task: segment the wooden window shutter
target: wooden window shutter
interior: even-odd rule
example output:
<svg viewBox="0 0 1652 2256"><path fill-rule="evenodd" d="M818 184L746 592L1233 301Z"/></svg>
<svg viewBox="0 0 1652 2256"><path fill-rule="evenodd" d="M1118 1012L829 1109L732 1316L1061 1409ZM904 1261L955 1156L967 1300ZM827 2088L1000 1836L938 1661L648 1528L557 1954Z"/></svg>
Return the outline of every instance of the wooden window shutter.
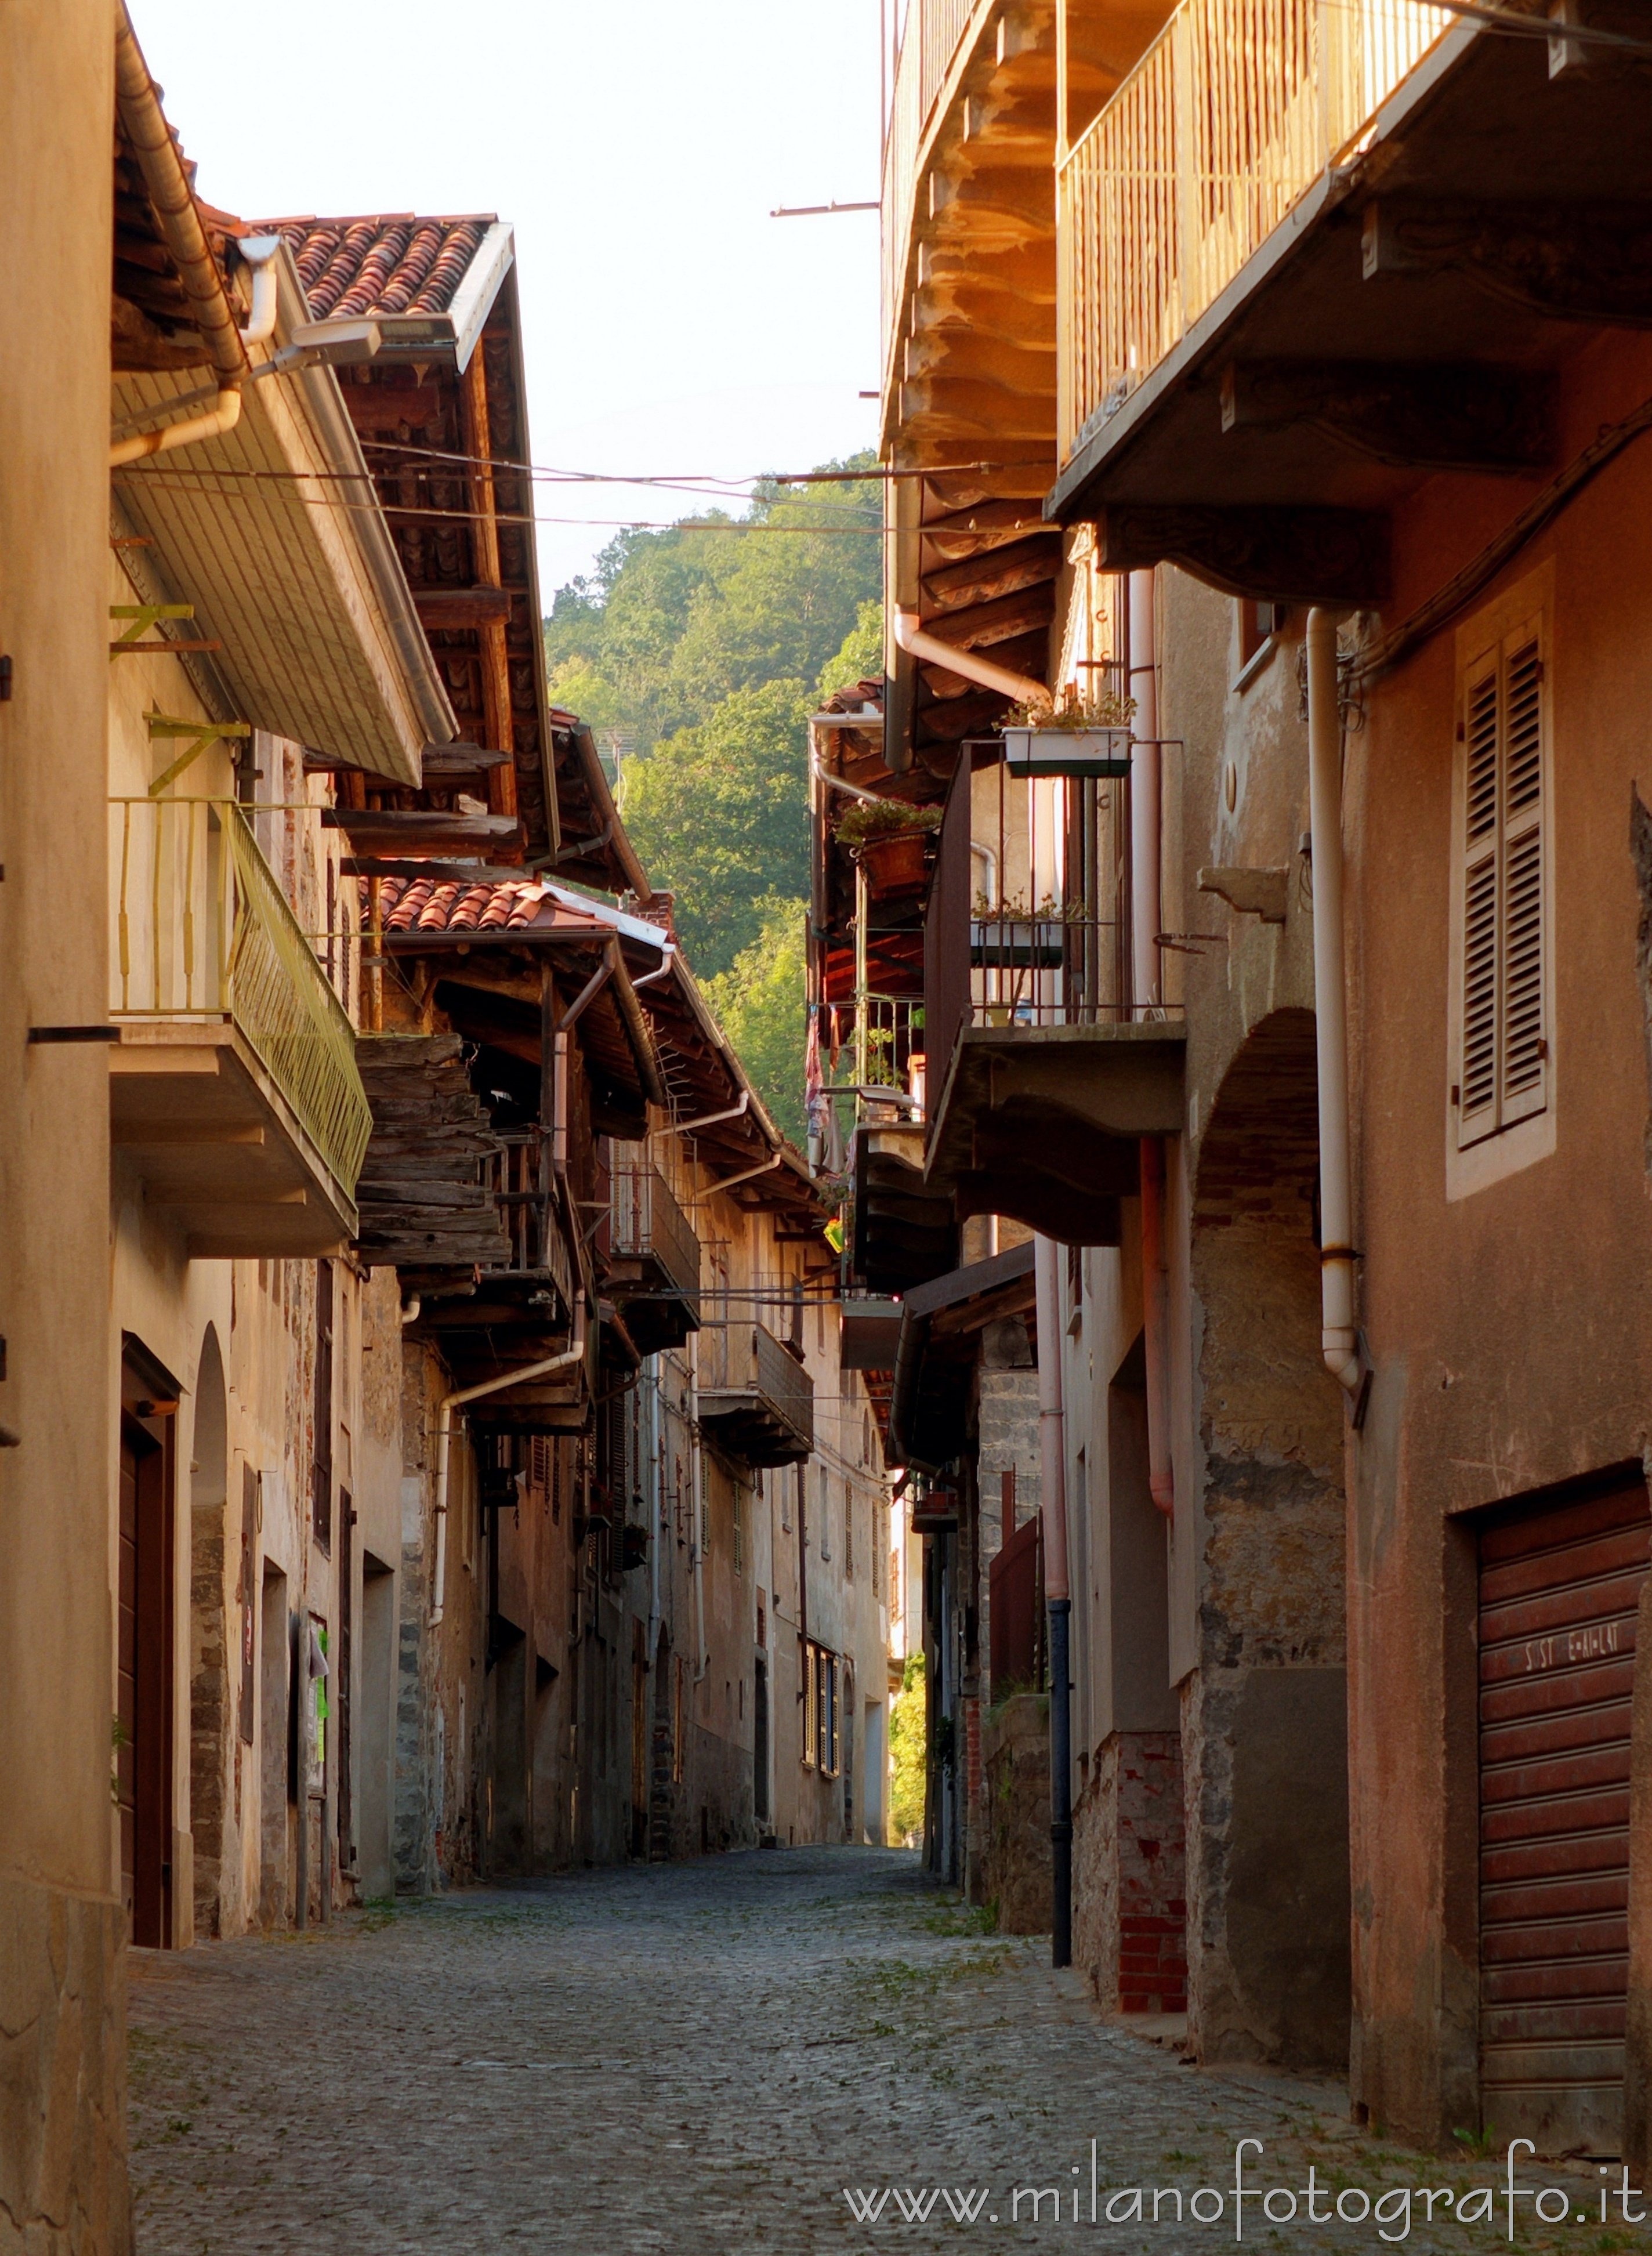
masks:
<svg viewBox="0 0 1652 2256"><path fill-rule="evenodd" d="M1546 969L1549 916L1545 821L1547 711L1540 621L1532 618L1479 656L1468 669L1464 689L1465 779L1461 848L1461 959L1460 1035L1457 1089L1458 1146L1465 1146L1545 1109L1549 1093Z"/></svg>

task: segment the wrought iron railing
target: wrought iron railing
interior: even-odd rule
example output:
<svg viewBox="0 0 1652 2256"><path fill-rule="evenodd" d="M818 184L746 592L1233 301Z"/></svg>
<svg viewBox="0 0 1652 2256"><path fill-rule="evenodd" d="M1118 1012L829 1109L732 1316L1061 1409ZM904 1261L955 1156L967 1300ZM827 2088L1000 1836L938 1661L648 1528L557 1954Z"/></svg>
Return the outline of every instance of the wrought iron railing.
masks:
<svg viewBox="0 0 1652 2256"><path fill-rule="evenodd" d="M116 798L110 805L112 949L110 1014L116 1021L230 1021L244 1036L347 1195L353 1194L371 1133L371 1115L355 1059L355 1032L251 830L244 808L233 800Z"/></svg>
<svg viewBox="0 0 1652 2256"><path fill-rule="evenodd" d="M1094 425L1122 403L1218 295L1324 170L1346 159L1382 105L1455 18L1423 0L1186 0L1071 152L1058 174L1058 442L1063 461Z"/></svg>
<svg viewBox="0 0 1652 2256"><path fill-rule="evenodd" d="M764 1324L739 1321L735 1304L731 1303L728 1322L703 1329L698 1336L697 1385L702 1399L737 1396L755 1398L802 1440L812 1445L814 1428L814 1385L807 1368Z"/></svg>
<svg viewBox="0 0 1652 2256"><path fill-rule="evenodd" d="M500 1150L483 1158L483 1181L493 1197L509 1250L504 1264L490 1266L484 1273L503 1277L546 1279L554 1285L565 1308L572 1308L574 1298L573 1275L563 1224L563 1209L550 1158L548 1136L538 1130L503 1133Z"/></svg>
<svg viewBox="0 0 1652 2256"><path fill-rule="evenodd" d="M614 1258L653 1260L671 1283L697 1298L700 1279L701 1246L694 1228L660 1172L650 1165L616 1166L611 1176L610 1252Z"/></svg>

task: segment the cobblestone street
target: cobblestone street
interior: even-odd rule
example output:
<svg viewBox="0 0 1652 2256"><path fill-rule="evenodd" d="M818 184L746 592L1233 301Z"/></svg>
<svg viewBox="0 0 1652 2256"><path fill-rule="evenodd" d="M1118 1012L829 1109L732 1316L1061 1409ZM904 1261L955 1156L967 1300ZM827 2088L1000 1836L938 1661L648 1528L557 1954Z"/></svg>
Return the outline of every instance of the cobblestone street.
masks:
<svg viewBox="0 0 1652 2256"><path fill-rule="evenodd" d="M992 1936L901 1854L821 1848L586 1873L351 1915L305 1936L202 1946L185 1955L133 1954L131 1998L133 2164L141 2256L521 2250L848 2250L1092 2239L1116 2249L1215 2249L1232 2238L1234 2142L1248 2137L1247 2176L1302 2190L1314 2166L1322 2215L1344 2188L1501 2186L1501 2162L1423 2161L1349 2126L1339 2091L1259 2072L1204 2073L1146 2037L1100 2025L1079 1991L1050 1976L1045 1942ZM1269 2223L1250 2201L1244 2237L1266 2247L1379 2248L1376 2221ZM1571 2180L1571 2217L1552 2240L1590 2255L1643 2237L1600 2229L1594 2173ZM1505 2238L1501 2197L1486 2222L1459 2229L1439 2201L1431 2235L1413 2203L1412 2245L1488 2248ZM1178 2228L1168 2197L1138 2226L1126 2188L1229 2189ZM1047 2194L1038 2224L1015 2189L1061 2189L1061 2223ZM873 2223L856 2224L844 2189L884 2198ZM1091 2140L1096 2143L1098 2223L1091 2225ZM1399 2239L1407 2220L1390 2201L1387 2235ZM1526 2222L1523 2245L1551 2243Z"/></svg>

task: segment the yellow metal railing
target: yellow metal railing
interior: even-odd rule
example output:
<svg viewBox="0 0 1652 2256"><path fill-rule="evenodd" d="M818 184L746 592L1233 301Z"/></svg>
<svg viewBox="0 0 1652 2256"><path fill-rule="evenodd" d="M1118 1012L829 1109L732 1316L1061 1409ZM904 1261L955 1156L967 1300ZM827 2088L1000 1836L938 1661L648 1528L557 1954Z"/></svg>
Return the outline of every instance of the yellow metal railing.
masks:
<svg viewBox="0 0 1652 2256"><path fill-rule="evenodd" d="M1351 155L1381 106L1455 18L1423 0L1186 0L1072 151L1058 173L1059 447L1063 462L1098 419L1113 412L1208 307L1323 173Z"/></svg>
<svg viewBox="0 0 1652 2256"><path fill-rule="evenodd" d="M110 805L112 897L111 1017L134 1020L230 1020L258 1055L347 1195L354 1195L371 1131L371 1115L355 1060L355 1031L297 921L238 802L233 800L116 799Z"/></svg>

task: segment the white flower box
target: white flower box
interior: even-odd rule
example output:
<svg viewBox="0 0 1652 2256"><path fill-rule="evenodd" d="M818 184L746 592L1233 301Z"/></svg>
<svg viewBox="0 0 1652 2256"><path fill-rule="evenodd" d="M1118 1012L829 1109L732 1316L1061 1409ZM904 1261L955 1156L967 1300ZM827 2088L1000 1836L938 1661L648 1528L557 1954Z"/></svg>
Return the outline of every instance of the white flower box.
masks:
<svg viewBox="0 0 1652 2256"><path fill-rule="evenodd" d="M1129 727L1069 730L1007 727L1003 730L1007 770L1014 777L1119 778L1129 773L1132 737Z"/></svg>

